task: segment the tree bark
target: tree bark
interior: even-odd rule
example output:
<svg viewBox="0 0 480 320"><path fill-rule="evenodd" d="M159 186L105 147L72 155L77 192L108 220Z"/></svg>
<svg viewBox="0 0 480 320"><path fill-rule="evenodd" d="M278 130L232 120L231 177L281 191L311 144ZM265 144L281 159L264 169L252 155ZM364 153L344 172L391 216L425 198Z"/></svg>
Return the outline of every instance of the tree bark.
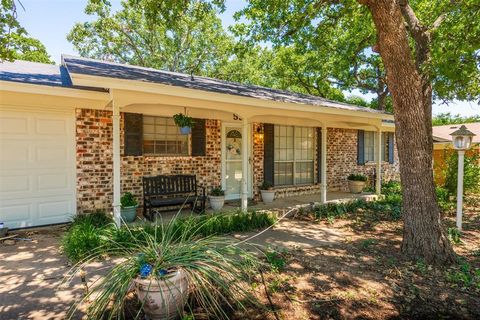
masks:
<svg viewBox="0 0 480 320"><path fill-rule="evenodd" d="M378 41L377 45L388 75L386 80L393 99L398 154L400 162L400 173L402 185L404 230L403 235L402 250L405 254L414 259L424 259L427 263L442 264L451 263L456 258L449 241L446 237L442 227L439 207L437 203L432 166L432 152L433 148L431 115L432 101L432 87L429 79L421 73L421 65L417 63L409 46L409 38L400 6L396 0L357 0L369 8L377 31ZM427 47L429 43L416 44Z"/></svg>

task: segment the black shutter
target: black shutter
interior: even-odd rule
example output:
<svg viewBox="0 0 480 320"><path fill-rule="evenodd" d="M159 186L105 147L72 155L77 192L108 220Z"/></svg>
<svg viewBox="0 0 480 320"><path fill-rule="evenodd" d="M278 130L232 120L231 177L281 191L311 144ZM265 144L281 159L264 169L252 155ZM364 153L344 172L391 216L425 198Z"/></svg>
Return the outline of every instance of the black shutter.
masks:
<svg viewBox="0 0 480 320"><path fill-rule="evenodd" d="M274 124L264 124L264 181L269 182L273 184L275 183L274 178Z"/></svg>
<svg viewBox="0 0 480 320"><path fill-rule="evenodd" d="M191 138L192 148L192 156L206 156L206 128L205 119L194 119L195 123L193 127L192 128Z"/></svg>
<svg viewBox="0 0 480 320"><path fill-rule="evenodd" d="M137 156L142 155L143 147L143 114L128 113L124 113L124 154L126 155Z"/></svg>
<svg viewBox="0 0 480 320"><path fill-rule="evenodd" d="M393 132L389 132L388 135L388 162L391 164L395 163L394 162L394 134Z"/></svg>
<svg viewBox="0 0 480 320"><path fill-rule="evenodd" d="M364 130L358 130L357 141L357 164L361 165L365 164L364 147Z"/></svg>
<svg viewBox="0 0 480 320"><path fill-rule="evenodd" d="M317 183L321 184L321 167L322 165L321 160L321 156L322 132L321 128L316 128L317 130Z"/></svg>

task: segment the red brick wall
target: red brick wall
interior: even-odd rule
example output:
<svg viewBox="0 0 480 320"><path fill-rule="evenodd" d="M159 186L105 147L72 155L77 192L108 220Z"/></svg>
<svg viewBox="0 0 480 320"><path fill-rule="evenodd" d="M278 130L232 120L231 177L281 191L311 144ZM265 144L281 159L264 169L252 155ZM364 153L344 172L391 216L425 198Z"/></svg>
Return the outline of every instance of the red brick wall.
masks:
<svg viewBox="0 0 480 320"><path fill-rule="evenodd" d="M76 113L77 147L77 208L79 213L88 212L98 209L110 208L113 201L112 156L112 131L111 112L85 109L78 109ZM221 132L220 120L206 120L206 126L207 144L205 157L191 157L123 156L123 116L121 123L121 176L122 192L131 192L142 200L142 175L171 174L196 174L200 185L210 188L221 184L221 142L220 138Z"/></svg>
<svg viewBox="0 0 480 320"><path fill-rule="evenodd" d="M85 109L76 109L77 151L77 205L79 213L91 211L98 209L110 208L113 200L112 181L112 129L111 112ZM196 174L200 184L209 188L221 185L221 124L219 120L206 120L207 156L199 157L123 156L123 116L121 126L121 175L122 193L128 191L134 193L141 201L142 197L142 176L146 175L167 174ZM371 177L376 165L357 165L357 130L328 128L327 164L328 190L347 190L346 177L352 172L363 173ZM259 186L263 181L263 139L255 136L256 128L260 127L263 131L262 124L254 124L253 131L253 190L254 198L259 199ZM320 191L320 184L277 188L277 198L288 196L316 193ZM398 179L398 157L394 164L383 163L382 168L383 180ZM317 165L315 160L315 171Z"/></svg>

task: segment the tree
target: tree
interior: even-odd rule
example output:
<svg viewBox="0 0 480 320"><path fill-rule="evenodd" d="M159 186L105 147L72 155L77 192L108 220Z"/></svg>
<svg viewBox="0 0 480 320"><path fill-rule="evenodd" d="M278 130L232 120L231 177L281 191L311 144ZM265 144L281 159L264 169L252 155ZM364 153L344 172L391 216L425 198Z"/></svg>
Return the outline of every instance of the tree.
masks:
<svg viewBox="0 0 480 320"><path fill-rule="evenodd" d="M184 1L172 1L132 0L122 2L122 8L117 12L112 12L109 1L89 0L84 12L96 18L91 22L77 23L66 37L82 56L162 69L171 71L209 75L215 73L218 66L225 63L230 57L233 44L233 38L226 33L217 14L219 8L210 3L196 0Z"/></svg>
<svg viewBox="0 0 480 320"><path fill-rule="evenodd" d="M52 63L44 45L37 39L29 37L27 31L19 24L17 17L17 8L15 0L1 0L0 15L0 61L6 60L10 61L15 60L22 60L46 63ZM17 2L21 5L21 2Z"/></svg>
<svg viewBox="0 0 480 320"><path fill-rule="evenodd" d="M291 0L287 1L267 0L250 0L247 7L239 13L249 22L241 25L253 41L268 41L277 46L296 44L309 51L311 43L322 41L325 34L330 35L332 28L337 28L336 37L346 37L345 43L362 44L358 50L365 52L365 58L372 57L378 53L385 74L384 79L392 98L396 127L397 146L400 162L400 172L402 183L404 229L402 251L414 259L421 258L430 263L448 263L454 261L454 253L442 229L439 210L436 199L432 168L432 99L476 99L480 96L479 69L480 27L479 20L480 4L475 0L452 1L448 0L409 1L405 0L346 0L342 1L324 0ZM343 65L338 65L341 71L349 73L356 62L344 61ZM360 31L371 29L374 33L372 38ZM340 54L343 48L336 48L332 54ZM366 37L364 42L352 38L358 33L358 39ZM357 70L368 70L361 66ZM332 76L339 71L333 69Z"/></svg>
<svg viewBox="0 0 480 320"><path fill-rule="evenodd" d="M459 114L455 115L453 115L449 112L445 112L447 113L441 113L433 117L432 124L434 126L446 125L451 124L460 124L469 123L480 122L480 115L467 116L463 117Z"/></svg>

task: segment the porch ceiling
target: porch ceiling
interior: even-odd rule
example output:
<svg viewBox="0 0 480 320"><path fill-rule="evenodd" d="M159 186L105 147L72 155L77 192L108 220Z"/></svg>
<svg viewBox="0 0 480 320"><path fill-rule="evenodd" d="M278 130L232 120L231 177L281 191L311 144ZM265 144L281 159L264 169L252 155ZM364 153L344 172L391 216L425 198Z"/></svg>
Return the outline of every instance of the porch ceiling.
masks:
<svg viewBox="0 0 480 320"><path fill-rule="evenodd" d="M318 127L325 126L339 128L371 130L394 131L394 126L390 123L386 123L383 118L373 117L366 117L364 111L361 116L349 113L347 114L326 112L318 107L308 108L303 108L299 105L295 105L296 108L286 108L282 109L259 105L245 105L235 100L229 101L218 101L205 99L201 96L197 98L176 96L160 93L156 94L126 90L112 90L111 94L117 107L121 107L121 111L162 116L171 116L177 113L186 111L192 117L216 119L228 122L241 122L244 117L248 123L258 122L280 124Z"/></svg>

